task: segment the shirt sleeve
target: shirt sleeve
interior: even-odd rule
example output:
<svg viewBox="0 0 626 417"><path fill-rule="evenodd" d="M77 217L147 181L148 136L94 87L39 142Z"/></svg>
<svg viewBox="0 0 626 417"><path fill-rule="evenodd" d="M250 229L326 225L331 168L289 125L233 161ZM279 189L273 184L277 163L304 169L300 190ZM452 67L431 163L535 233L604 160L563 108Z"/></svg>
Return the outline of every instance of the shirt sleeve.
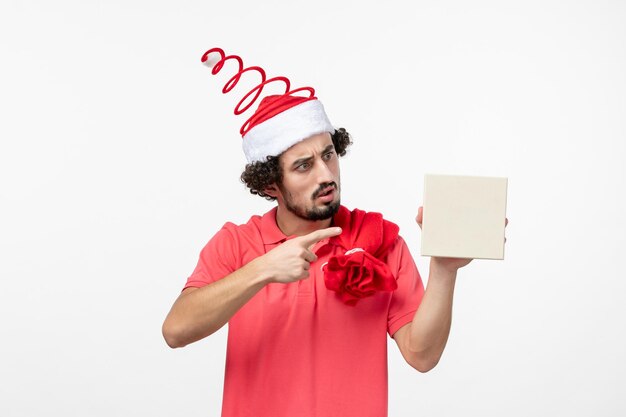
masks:
<svg viewBox="0 0 626 417"><path fill-rule="evenodd" d="M230 223L226 223L210 240L201 251L198 262L193 272L188 278L183 290L190 287L202 287L223 278L238 269L237 260L237 251L238 242L236 238L236 233L233 229L234 224Z"/></svg>
<svg viewBox="0 0 626 417"><path fill-rule="evenodd" d="M421 302L424 292L424 287L416 265L405 241L398 235L398 240L389 255L388 260L388 264L392 269L395 274L398 287L392 294L388 312L388 333L392 338L396 331L406 324L411 322Z"/></svg>

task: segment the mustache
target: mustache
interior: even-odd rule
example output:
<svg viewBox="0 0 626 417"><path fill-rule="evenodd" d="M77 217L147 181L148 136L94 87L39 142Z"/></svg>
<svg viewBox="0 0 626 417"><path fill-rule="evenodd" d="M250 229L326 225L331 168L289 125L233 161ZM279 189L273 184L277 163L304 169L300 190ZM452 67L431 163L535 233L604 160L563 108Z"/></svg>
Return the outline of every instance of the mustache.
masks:
<svg viewBox="0 0 626 417"><path fill-rule="evenodd" d="M329 183L321 184L319 188L314 192L312 196L312 200L314 200L324 191L329 187L333 187L336 191L338 189L337 185L335 182L331 182Z"/></svg>

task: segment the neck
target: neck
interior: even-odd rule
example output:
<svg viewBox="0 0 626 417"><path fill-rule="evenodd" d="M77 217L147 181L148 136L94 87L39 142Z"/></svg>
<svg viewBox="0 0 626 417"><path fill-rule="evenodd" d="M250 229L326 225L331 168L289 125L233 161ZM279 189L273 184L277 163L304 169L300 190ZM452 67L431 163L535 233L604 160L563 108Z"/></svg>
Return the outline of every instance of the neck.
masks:
<svg viewBox="0 0 626 417"><path fill-rule="evenodd" d="M276 222L280 230L287 236L295 235L300 236L308 234L316 230L327 228L331 226L332 222L332 218L326 219L327 220L312 221L303 219L297 216L283 206L278 204L276 215Z"/></svg>

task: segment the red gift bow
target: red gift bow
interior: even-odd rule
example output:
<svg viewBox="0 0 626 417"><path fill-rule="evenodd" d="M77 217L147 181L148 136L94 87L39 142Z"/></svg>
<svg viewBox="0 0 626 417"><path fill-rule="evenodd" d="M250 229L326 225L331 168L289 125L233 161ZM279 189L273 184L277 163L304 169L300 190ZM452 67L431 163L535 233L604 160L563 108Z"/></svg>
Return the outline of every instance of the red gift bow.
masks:
<svg viewBox="0 0 626 417"><path fill-rule="evenodd" d="M367 213L356 208L351 212L341 205L338 212L334 218L334 226L340 226L343 230L341 234L329 240L329 245L339 246L346 251L343 255L332 255L323 267L326 287L336 292L341 300L348 305L355 306L360 299L371 296L378 291L394 291L397 287L396 281L385 261L391 247L397 239L399 228L396 224L383 219L382 214L373 212Z"/></svg>

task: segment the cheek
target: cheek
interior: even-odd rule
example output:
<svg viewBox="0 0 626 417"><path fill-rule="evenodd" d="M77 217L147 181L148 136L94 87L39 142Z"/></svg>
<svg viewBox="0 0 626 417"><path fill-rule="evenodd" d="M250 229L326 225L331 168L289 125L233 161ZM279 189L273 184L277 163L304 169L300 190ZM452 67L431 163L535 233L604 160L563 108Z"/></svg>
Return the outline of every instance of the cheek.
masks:
<svg viewBox="0 0 626 417"><path fill-rule="evenodd" d="M339 177L340 169L339 165L339 161L337 157L335 157L329 162L328 166L331 171L335 176Z"/></svg>
<svg viewBox="0 0 626 417"><path fill-rule="evenodd" d="M291 195L292 199L297 201L301 200L303 195L311 194L314 190L310 192L308 182L305 182L304 178L283 177L283 185L288 191Z"/></svg>

